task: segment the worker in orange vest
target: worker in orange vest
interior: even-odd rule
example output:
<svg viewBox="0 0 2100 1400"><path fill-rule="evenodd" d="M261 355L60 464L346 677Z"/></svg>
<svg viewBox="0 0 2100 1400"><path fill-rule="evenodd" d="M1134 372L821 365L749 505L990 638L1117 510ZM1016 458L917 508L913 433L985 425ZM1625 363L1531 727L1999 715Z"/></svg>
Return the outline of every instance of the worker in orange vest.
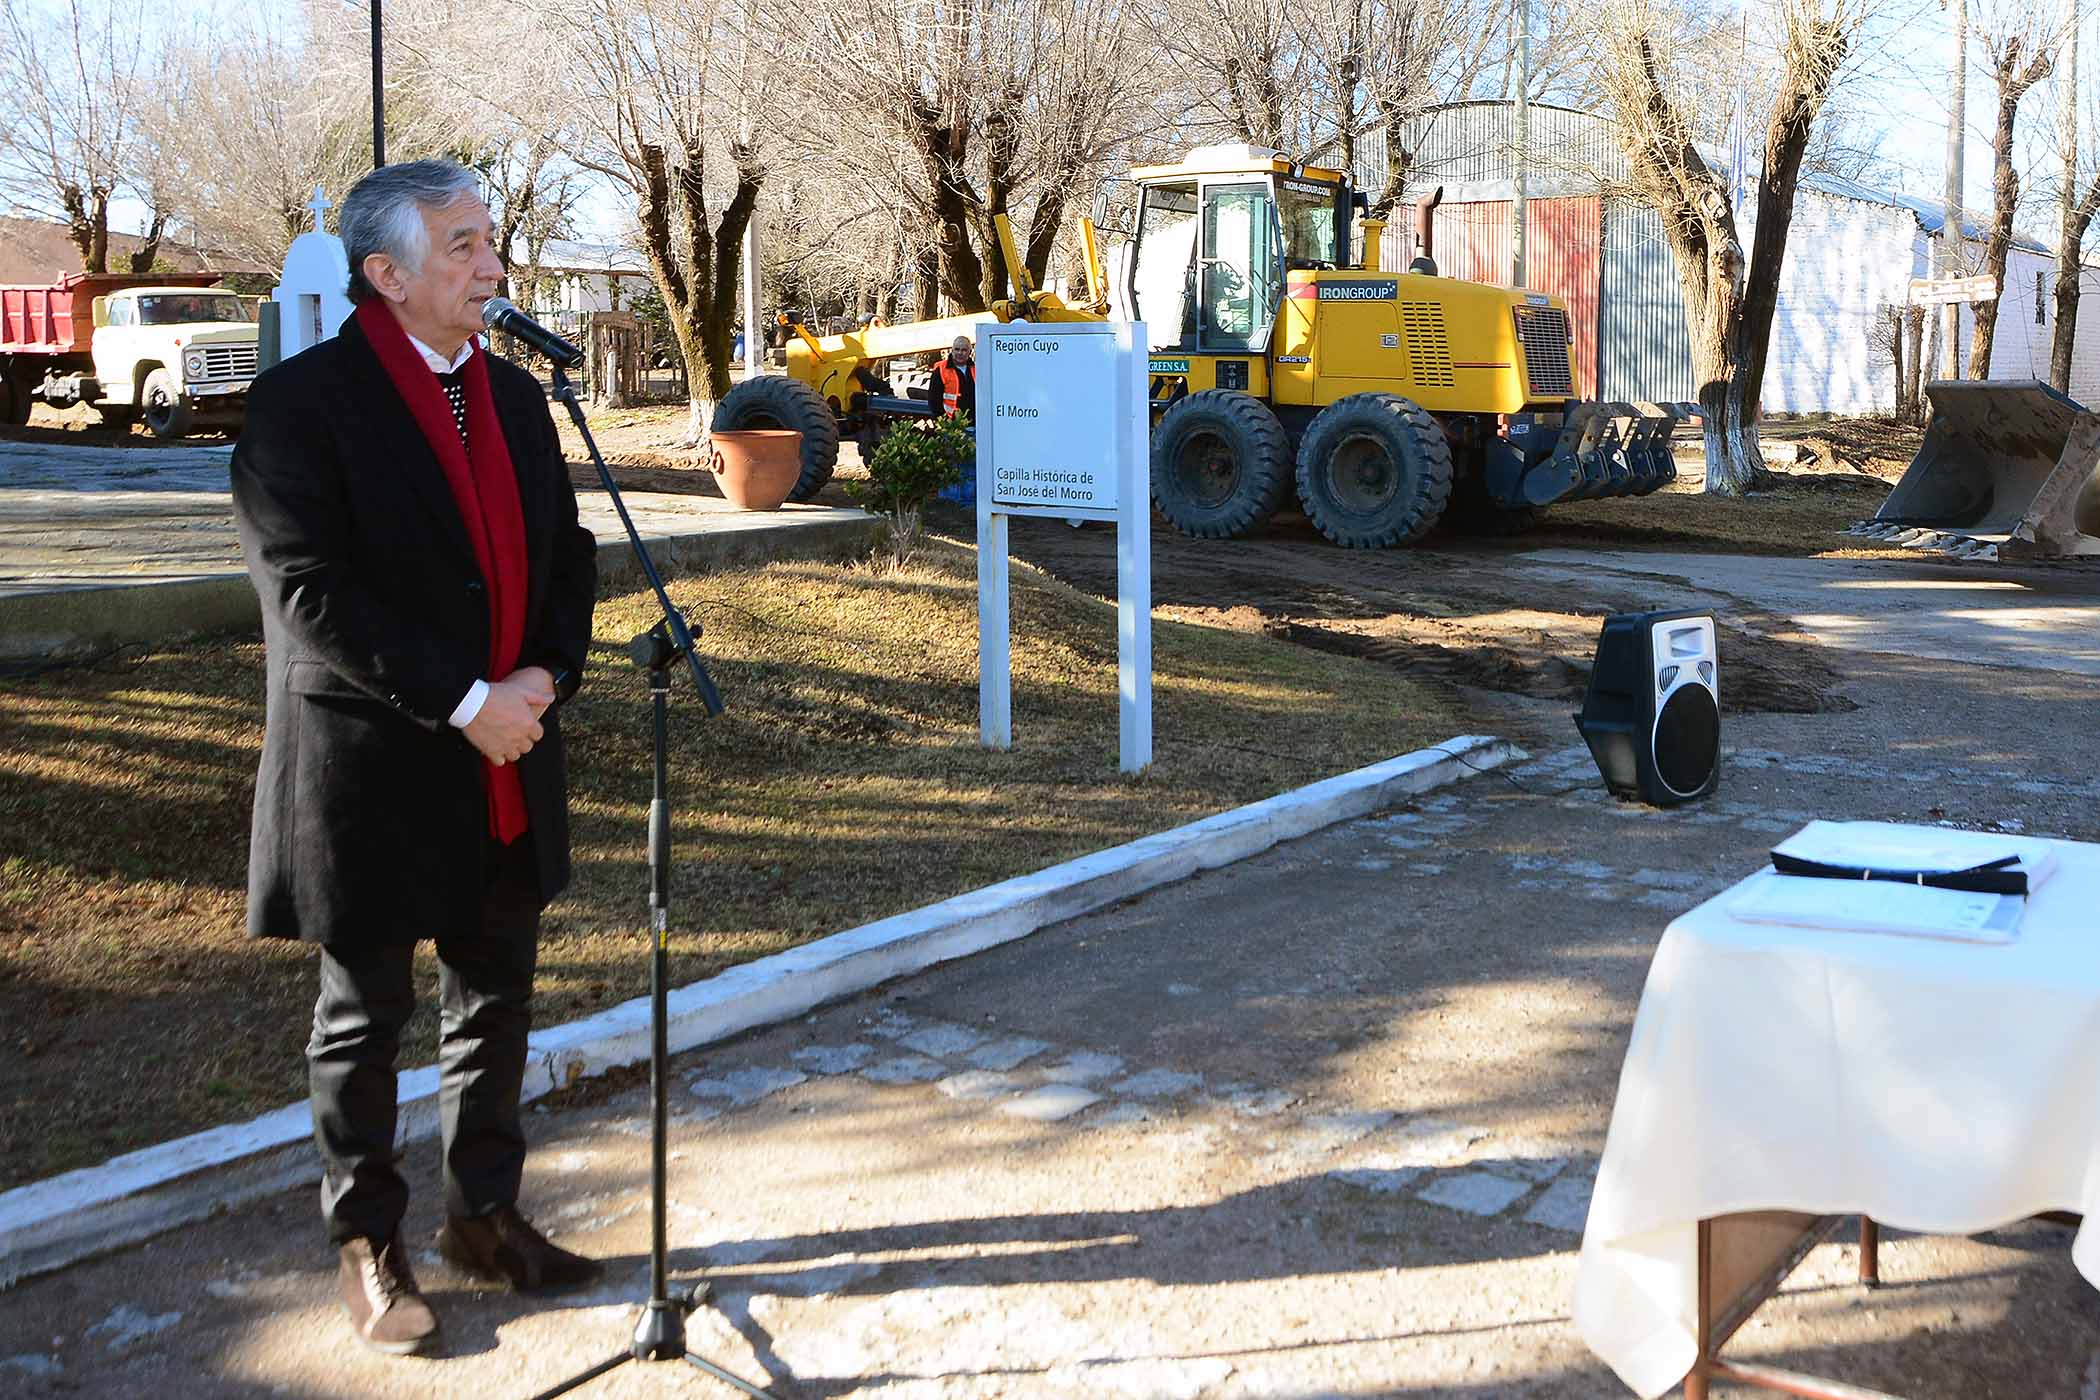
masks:
<svg viewBox="0 0 2100 1400"><path fill-rule="evenodd" d="M934 383L937 396L935 401L941 413L947 416L968 415L974 422L975 382L973 359L973 344L969 336L955 337L948 354L936 363Z"/></svg>

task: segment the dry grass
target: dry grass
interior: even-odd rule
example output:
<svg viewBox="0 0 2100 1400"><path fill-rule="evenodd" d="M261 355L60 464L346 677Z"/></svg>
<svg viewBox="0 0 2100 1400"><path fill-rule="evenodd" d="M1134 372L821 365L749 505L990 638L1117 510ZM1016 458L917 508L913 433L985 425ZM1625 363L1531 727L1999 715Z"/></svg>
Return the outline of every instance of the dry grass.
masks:
<svg viewBox="0 0 2100 1400"><path fill-rule="evenodd" d="M789 563L680 582L673 593L707 628L702 645L731 709L712 721L683 693L673 714L677 849L672 955L678 982L1431 742L1467 727L1444 693L1373 664L1228 630L1161 621L1155 632L1157 765L1139 780L1117 776L1113 607L1014 566L1015 751L998 755L977 747L973 562L966 550L938 544L910 571ZM242 893L251 780L261 735L261 647L230 641L122 657L0 686L0 1187L11 1186L299 1098L313 978L308 949L244 937ZM649 599L637 594L600 602L597 669L567 720L575 785L577 881L545 922L539 1020L553 1024L645 992L643 817L649 791L646 688L624 662L624 640L651 622ZM427 1007L409 1033L404 1061L429 1061L435 1029Z"/></svg>
<svg viewBox="0 0 2100 1400"><path fill-rule="evenodd" d="M1536 525L1511 541L1524 549L1557 545L1591 548L1650 547L1677 550L1820 557L1902 556L1904 552L1846 539L1841 533L1851 524L1872 516L1888 493L1891 483L1857 471L1775 470L1773 489L1739 499L1707 495L1699 482L1681 479L1650 497L1556 504L1544 512Z"/></svg>

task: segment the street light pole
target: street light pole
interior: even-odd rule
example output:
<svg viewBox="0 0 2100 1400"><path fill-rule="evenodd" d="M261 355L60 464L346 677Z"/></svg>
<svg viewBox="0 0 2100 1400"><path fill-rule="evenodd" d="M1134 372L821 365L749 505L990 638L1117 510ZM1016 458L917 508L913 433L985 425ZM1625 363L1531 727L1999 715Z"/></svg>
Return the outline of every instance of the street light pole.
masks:
<svg viewBox="0 0 2100 1400"><path fill-rule="evenodd" d="M1518 0L1519 24L1519 80L1517 98L1517 162L1515 176L1512 231L1512 285L1519 288L1527 287L1526 240L1528 217L1528 170L1531 151L1529 100L1528 92L1531 79L1530 52L1531 21L1529 0Z"/></svg>
<svg viewBox="0 0 2100 1400"><path fill-rule="evenodd" d="M385 122L384 113L382 25L382 0L369 0L370 7L373 165L376 169L386 164L384 133Z"/></svg>

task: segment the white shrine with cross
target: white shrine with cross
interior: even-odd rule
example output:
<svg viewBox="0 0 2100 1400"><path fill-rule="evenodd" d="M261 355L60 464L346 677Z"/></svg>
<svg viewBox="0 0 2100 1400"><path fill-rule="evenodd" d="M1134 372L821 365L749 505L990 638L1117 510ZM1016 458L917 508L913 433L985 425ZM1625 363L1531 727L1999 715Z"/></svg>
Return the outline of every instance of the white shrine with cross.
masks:
<svg viewBox="0 0 2100 1400"><path fill-rule="evenodd" d="M318 185L309 206L314 216L314 229L299 236L288 250L280 283L271 295L279 305L280 358L286 358L333 336L353 309L347 293L349 269L345 247L339 238L325 230L325 211L332 206Z"/></svg>

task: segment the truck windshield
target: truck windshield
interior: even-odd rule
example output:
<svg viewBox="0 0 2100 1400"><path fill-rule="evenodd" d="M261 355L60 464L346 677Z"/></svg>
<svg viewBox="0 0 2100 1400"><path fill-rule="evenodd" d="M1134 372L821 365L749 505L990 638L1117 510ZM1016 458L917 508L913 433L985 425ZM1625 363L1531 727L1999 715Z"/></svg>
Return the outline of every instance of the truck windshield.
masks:
<svg viewBox="0 0 2100 1400"><path fill-rule="evenodd" d="M1288 267L1338 266L1335 187L1288 179L1278 181Z"/></svg>
<svg viewBox="0 0 2100 1400"><path fill-rule="evenodd" d="M174 293L138 297L139 314L138 323L145 325L169 325L220 322L251 322L255 319L249 303L242 297L232 294Z"/></svg>

